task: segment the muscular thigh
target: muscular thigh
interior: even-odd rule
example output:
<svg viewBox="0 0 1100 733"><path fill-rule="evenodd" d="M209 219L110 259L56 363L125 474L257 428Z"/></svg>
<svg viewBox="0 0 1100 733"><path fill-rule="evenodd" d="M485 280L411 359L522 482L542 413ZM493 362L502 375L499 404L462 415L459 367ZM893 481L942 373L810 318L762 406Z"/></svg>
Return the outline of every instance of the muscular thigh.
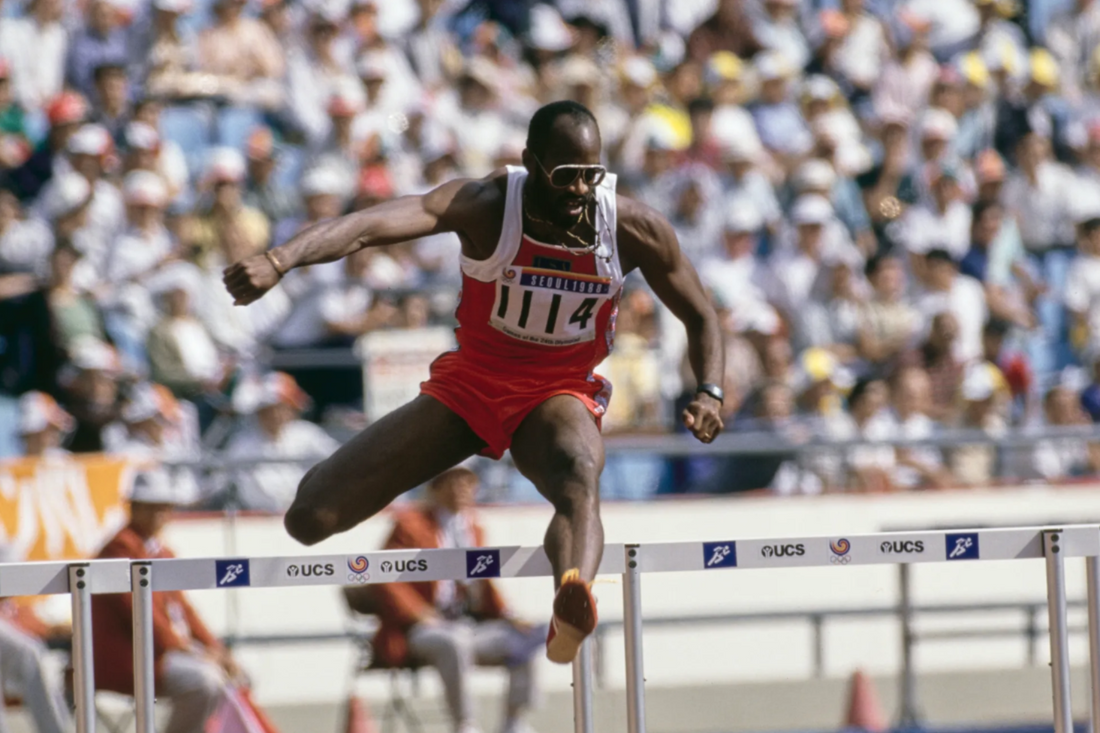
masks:
<svg viewBox="0 0 1100 733"><path fill-rule="evenodd" d="M584 479L593 484L592 490L604 465L604 448L602 438L594 418L582 401L570 395L557 395L544 402L526 417L513 437L511 451L516 467L527 478L532 481L542 494L553 502L564 480Z"/></svg>
<svg viewBox="0 0 1100 733"><path fill-rule="evenodd" d="M358 523L383 507L399 495L427 481L482 449L486 445L459 416L432 397L421 395L411 402L380 419L348 441L331 456L313 469L300 490L298 499L322 508L339 512L345 525Z"/></svg>

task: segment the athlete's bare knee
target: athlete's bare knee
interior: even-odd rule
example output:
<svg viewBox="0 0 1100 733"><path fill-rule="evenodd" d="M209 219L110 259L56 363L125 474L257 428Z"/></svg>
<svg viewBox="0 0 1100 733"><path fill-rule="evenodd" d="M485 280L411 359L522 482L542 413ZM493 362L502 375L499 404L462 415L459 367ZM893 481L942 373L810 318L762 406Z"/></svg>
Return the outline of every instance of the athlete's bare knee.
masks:
<svg viewBox="0 0 1100 733"><path fill-rule="evenodd" d="M316 478L320 463L309 470L302 478L294 501L284 517L284 525L288 533L295 539L305 545L313 545L336 533L339 527L339 516L337 512L324 506L318 501L316 488L312 485Z"/></svg>
<svg viewBox="0 0 1100 733"><path fill-rule="evenodd" d="M547 477L547 493L557 512L562 514L573 515L579 512L589 510L598 502L598 488L601 463L596 456L586 452L578 454L574 453L563 453L556 457Z"/></svg>

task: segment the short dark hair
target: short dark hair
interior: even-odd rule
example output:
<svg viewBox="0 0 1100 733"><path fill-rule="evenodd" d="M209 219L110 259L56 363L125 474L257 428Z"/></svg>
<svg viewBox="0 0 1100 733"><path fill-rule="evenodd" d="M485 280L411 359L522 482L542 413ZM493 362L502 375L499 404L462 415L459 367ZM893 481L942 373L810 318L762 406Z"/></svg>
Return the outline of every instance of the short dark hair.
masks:
<svg viewBox="0 0 1100 733"><path fill-rule="evenodd" d="M955 266L959 265L946 249L940 248L936 248L929 251L925 256L928 263L937 262L945 262Z"/></svg>
<svg viewBox="0 0 1100 733"><path fill-rule="evenodd" d="M848 405L850 411L863 397L871 385L883 381L880 377L873 375L866 375L858 379L852 388L848 395Z"/></svg>
<svg viewBox="0 0 1100 733"><path fill-rule="evenodd" d="M120 60L110 60L99 63L93 70L93 80L98 83L102 78L108 74L115 72L127 73L126 64Z"/></svg>
<svg viewBox="0 0 1100 733"><path fill-rule="evenodd" d="M972 207L972 221L977 222L988 210L996 208L998 209L1002 207L999 201L995 199L990 199L986 200L980 200L974 203Z"/></svg>
<svg viewBox="0 0 1100 733"><path fill-rule="evenodd" d="M889 252L882 252L875 254L867 260L864 269L864 274L869 280L880 270L883 265L890 261L898 261L897 256Z"/></svg>
<svg viewBox="0 0 1100 733"><path fill-rule="evenodd" d="M1006 336L1010 330L1012 324L1006 320L994 317L987 320L983 327L983 335L1002 337Z"/></svg>
<svg viewBox="0 0 1100 733"><path fill-rule="evenodd" d="M688 104L688 111L689 115L693 115L701 113L710 113L715 109L715 105L712 99L706 96L693 98Z"/></svg>
<svg viewBox="0 0 1100 733"><path fill-rule="evenodd" d="M535 112L530 121L527 134L526 147L536 156L541 157L546 151L554 124L560 117L567 116L577 125L593 124L598 131L598 124L594 115L588 108L577 102L570 100L560 100L543 105Z"/></svg>

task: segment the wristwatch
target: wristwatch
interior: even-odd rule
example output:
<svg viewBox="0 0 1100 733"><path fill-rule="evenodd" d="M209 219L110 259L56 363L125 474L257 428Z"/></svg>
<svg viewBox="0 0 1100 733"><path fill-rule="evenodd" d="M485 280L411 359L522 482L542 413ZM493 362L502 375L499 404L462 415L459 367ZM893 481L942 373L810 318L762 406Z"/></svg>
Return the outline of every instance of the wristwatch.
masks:
<svg viewBox="0 0 1100 733"><path fill-rule="evenodd" d="M696 391L696 394L705 394L715 399L720 403L724 403L724 390L718 385L710 383L704 383L699 385Z"/></svg>

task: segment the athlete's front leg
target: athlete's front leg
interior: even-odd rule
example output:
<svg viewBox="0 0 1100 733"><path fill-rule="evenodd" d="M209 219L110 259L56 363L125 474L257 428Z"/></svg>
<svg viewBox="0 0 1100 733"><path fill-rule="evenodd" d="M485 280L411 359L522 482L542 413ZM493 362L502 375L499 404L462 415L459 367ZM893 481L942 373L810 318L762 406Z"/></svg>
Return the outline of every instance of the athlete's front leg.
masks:
<svg viewBox="0 0 1100 733"><path fill-rule="evenodd" d="M604 465L603 443L594 419L580 399L560 394L542 404L527 417L513 436L511 451L517 467L554 506L555 512L545 536L545 548L553 568L557 590L546 654L555 663L568 663L574 659L584 639L595 630L597 615L590 585L598 570L603 551L604 535L599 509L598 481Z"/></svg>

